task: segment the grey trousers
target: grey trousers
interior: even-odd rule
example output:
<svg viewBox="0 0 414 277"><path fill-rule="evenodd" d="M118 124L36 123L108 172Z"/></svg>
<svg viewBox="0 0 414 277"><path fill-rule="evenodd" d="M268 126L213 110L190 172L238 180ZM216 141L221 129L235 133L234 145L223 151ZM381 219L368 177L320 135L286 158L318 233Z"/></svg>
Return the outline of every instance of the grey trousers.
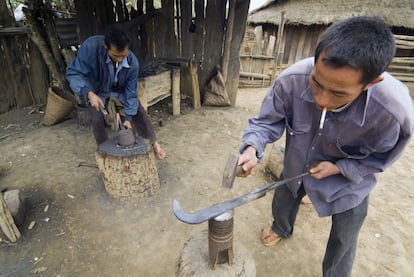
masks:
<svg viewBox="0 0 414 277"><path fill-rule="evenodd" d="M154 131L153 126L145 110L139 102L138 112L132 119L132 124L138 134L142 137L149 140L152 145L156 140L156 136ZM97 110L89 105L89 113L93 130L94 135L97 145L101 144L108 139L108 135L105 129L105 122L103 114L99 111L95 111Z"/></svg>
<svg viewBox="0 0 414 277"><path fill-rule="evenodd" d="M322 267L324 277L346 277L351 276L352 268L356 252L357 243L359 232L366 217L368 206L368 197L366 197L361 204L349 210L332 216L331 230L324 257ZM287 186L283 185L275 190L272 205L272 211L274 219L272 226L273 231L283 238L287 238L292 235L297 214L301 200L306 194L303 185L299 190L297 198L294 198Z"/></svg>

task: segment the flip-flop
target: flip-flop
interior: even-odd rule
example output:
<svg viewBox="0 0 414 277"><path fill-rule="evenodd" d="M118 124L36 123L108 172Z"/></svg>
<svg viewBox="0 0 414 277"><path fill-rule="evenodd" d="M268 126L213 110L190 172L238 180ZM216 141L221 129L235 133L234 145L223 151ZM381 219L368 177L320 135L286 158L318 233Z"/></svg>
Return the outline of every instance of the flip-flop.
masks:
<svg viewBox="0 0 414 277"><path fill-rule="evenodd" d="M262 230L261 239L262 242L264 246L269 247L274 245L279 242L282 238L278 235L272 230L271 226L268 227Z"/></svg>

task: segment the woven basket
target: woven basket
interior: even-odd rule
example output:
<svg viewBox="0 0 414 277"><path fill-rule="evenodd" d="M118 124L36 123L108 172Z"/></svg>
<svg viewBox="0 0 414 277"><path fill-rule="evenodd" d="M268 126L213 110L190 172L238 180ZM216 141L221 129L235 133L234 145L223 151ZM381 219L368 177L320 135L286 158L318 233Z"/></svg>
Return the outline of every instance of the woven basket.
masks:
<svg viewBox="0 0 414 277"><path fill-rule="evenodd" d="M74 96L70 93L62 89L55 87L48 89L48 94L46 107L44 117L42 123L43 125L50 126L55 124L63 120L73 109L76 104L76 100Z"/></svg>

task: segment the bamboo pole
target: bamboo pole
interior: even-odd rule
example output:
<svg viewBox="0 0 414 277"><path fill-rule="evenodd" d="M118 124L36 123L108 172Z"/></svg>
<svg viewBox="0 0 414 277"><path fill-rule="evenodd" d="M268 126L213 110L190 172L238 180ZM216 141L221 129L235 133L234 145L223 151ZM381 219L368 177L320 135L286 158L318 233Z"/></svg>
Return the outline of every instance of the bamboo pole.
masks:
<svg viewBox="0 0 414 277"><path fill-rule="evenodd" d="M402 35L395 35L393 36L397 39L408 40L414 41L414 36Z"/></svg>
<svg viewBox="0 0 414 277"><path fill-rule="evenodd" d="M407 41L399 39L396 39L395 42L397 44L397 48L400 45L406 46L410 46L414 47L414 41Z"/></svg>

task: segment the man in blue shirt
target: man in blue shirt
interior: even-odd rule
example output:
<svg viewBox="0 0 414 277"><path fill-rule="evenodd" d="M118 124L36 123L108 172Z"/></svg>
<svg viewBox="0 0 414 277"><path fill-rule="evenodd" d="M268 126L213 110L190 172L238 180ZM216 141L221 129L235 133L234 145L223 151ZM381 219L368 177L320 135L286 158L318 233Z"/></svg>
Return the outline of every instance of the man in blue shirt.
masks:
<svg viewBox="0 0 414 277"><path fill-rule="evenodd" d="M249 126L244 132L239 163L247 176L262 157L266 144L278 140L286 130L284 168L280 178L292 177L309 170L309 175L276 189L272 204L273 224L262 231L261 241L266 246L271 246L283 239L291 236L301 200L304 196L308 195L319 216L332 216L331 231L322 266L323 276L350 276L355 255L358 235L367 213L369 194L377 183L376 175L391 165L401 154L412 135L414 124L412 101L406 86L385 71L393 59L395 52L395 44L393 35L388 27L376 17L354 17L333 24L322 34L315 51L315 57L306 59L295 64L280 74L263 101L259 114L249 120Z"/></svg>
<svg viewBox="0 0 414 277"><path fill-rule="evenodd" d="M156 140L156 136L151 123L144 109L139 102L137 94L138 90L138 84L139 64L137 58L129 49L129 45L130 41L125 31L116 26L112 26L107 31L105 36L99 35L88 38L81 46L75 58L66 70L66 77L73 92L88 103L95 140L98 145L107 140L104 117L101 109L107 107L110 97L114 97L123 106L124 114L123 126L130 129L134 125L139 135L147 139L149 139L157 159L163 159L166 155L164 150Z"/></svg>

